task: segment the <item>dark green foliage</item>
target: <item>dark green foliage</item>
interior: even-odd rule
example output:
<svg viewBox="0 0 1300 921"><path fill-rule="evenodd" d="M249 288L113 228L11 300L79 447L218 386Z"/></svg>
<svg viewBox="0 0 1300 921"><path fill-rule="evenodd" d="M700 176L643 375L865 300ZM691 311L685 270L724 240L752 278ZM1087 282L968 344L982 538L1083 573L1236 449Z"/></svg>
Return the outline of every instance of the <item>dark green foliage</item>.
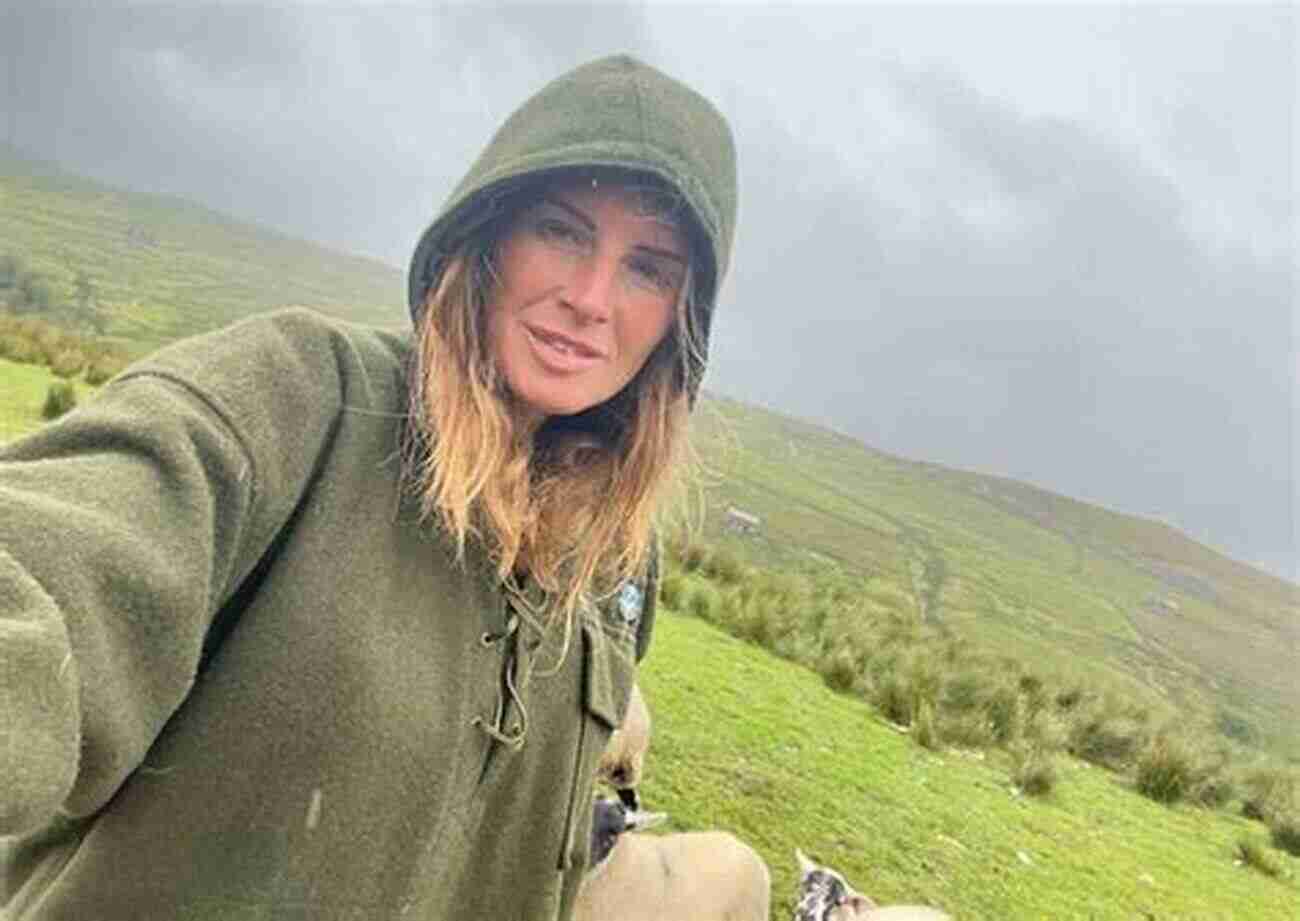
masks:
<svg viewBox="0 0 1300 921"><path fill-rule="evenodd" d="M984 708L993 736L999 744L1004 745L1014 737L1018 729L1020 710L1020 700L1015 688L1002 684L992 689L985 701Z"/></svg>
<svg viewBox="0 0 1300 921"><path fill-rule="evenodd" d="M1162 733L1146 747L1137 759L1134 780L1136 789L1148 798L1164 804L1172 804L1183 800L1190 791L1196 776L1196 767L1193 753L1184 741Z"/></svg>
<svg viewBox="0 0 1300 921"><path fill-rule="evenodd" d="M1011 747L1011 780L1026 796L1037 797L1045 796L1055 788L1059 778L1053 755L1040 745L1027 742L1019 742Z"/></svg>
<svg viewBox="0 0 1300 921"><path fill-rule="evenodd" d="M725 549L716 549L705 555L700 564L702 571L711 578L725 585L733 585L742 581L745 575L743 565L735 554Z"/></svg>
<svg viewBox="0 0 1300 921"><path fill-rule="evenodd" d="M925 748L936 751L942 748L944 739L938 729L933 703L922 700L919 705L912 726L912 737L916 743Z"/></svg>
<svg viewBox="0 0 1300 921"><path fill-rule="evenodd" d="M660 583L660 599L663 604L675 610L681 610L685 585L685 581L682 576L674 572L669 572L662 579ZM91 379L91 375L95 370L97 366L93 365L87 373L87 383L95 383Z"/></svg>
<svg viewBox="0 0 1300 921"><path fill-rule="evenodd" d="M1292 855L1300 856L1300 813L1292 811L1287 813L1274 815L1268 823L1272 843L1278 848Z"/></svg>
<svg viewBox="0 0 1300 921"><path fill-rule="evenodd" d="M1247 772L1241 781L1242 793L1242 812L1246 817L1268 822L1271 817L1288 813L1297 807L1297 791L1300 787L1300 778L1295 770L1276 767L1258 767Z"/></svg>
<svg viewBox="0 0 1300 921"><path fill-rule="evenodd" d="M42 415L45 419L50 420L60 417L75 407L77 402L76 389L70 381L58 381L50 385L42 411Z"/></svg>
<svg viewBox="0 0 1300 921"><path fill-rule="evenodd" d="M689 612L695 616L707 621L714 622L718 607L718 597L716 591L707 585L698 585L693 588L688 597L687 606Z"/></svg>
<svg viewBox="0 0 1300 921"><path fill-rule="evenodd" d="M1104 703L1090 712L1077 714L1070 724L1067 739L1067 746L1071 754L1089 762L1118 771L1126 770L1133 762L1138 752L1146 741L1146 734L1143 726L1132 718L1112 712Z"/></svg>
<svg viewBox="0 0 1300 921"><path fill-rule="evenodd" d="M836 691L844 692L852 690L858 678L858 670L852 655L845 650L839 650L823 658L818 665L818 670L827 686Z"/></svg>

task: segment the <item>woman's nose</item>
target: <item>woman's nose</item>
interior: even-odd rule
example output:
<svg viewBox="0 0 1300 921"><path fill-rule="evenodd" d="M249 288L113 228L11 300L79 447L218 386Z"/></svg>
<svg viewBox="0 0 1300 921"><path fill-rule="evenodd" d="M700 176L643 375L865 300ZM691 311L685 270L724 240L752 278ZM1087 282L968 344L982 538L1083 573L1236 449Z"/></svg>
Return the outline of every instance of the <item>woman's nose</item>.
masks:
<svg viewBox="0 0 1300 921"><path fill-rule="evenodd" d="M591 323L607 323L614 309L619 289L619 260L604 257L598 252L579 260L564 289L563 300L583 321Z"/></svg>

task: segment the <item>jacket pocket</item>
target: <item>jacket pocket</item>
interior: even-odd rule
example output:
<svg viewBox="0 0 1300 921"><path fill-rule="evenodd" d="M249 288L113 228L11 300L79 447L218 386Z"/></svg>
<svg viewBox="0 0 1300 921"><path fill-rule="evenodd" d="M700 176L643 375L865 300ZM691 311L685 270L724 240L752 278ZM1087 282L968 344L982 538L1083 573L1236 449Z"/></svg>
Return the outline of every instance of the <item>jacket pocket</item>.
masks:
<svg viewBox="0 0 1300 921"><path fill-rule="evenodd" d="M581 715L574 755L574 764L570 787L570 797L558 865L561 870L584 869L588 853L595 773L600 758L627 705L635 675L633 659L629 651L613 641L600 626L584 620L581 625L582 647L580 685Z"/></svg>

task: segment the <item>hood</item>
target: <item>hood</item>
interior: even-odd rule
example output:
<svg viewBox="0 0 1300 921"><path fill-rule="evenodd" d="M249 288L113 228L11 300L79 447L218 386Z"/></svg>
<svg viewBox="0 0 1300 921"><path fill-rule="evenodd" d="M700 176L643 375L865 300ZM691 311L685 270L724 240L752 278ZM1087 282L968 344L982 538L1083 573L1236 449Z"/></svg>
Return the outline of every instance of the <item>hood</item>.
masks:
<svg viewBox="0 0 1300 921"><path fill-rule="evenodd" d="M408 299L413 318L418 317L426 292L437 282L449 254L477 227L501 212L501 204L517 189L549 172L587 166L622 168L654 175L675 188L689 207L693 233L694 320L701 336L701 357L706 356L716 295L729 262L737 211L736 156L731 132L722 115L708 100L678 81L628 55L616 55L590 62L553 80L525 102L503 124L424 233L415 249L408 276ZM705 368L692 368L686 387L693 398Z"/></svg>

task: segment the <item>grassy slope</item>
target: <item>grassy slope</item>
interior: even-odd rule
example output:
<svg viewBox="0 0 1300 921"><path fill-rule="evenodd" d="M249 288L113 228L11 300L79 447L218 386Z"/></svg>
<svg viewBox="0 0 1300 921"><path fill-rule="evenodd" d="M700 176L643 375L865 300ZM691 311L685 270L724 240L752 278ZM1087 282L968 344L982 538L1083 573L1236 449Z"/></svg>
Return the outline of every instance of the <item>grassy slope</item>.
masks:
<svg viewBox="0 0 1300 921"><path fill-rule="evenodd" d="M910 594L919 617L947 625L978 643L1014 654L1056 672L1076 672L1183 707L1228 711L1244 717L1280 748L1300 758L1300 704L1294 677L1300 640L1300 590L1295 586L1218 555L1164 525L1122 515L1015 482L901 459L876 452L845 436L752 407L714 397L697 416L697 440L707 467L708 531L750 559L779 567L800 566L813 553L898 584ZM731 504L762 516L762 534L746 537L726 536L721 513Z"/></svg>
<svg viewBox="0 0 1300 921"><path fill-rule="evenodd" d="M46 367L14 363L0 358L0 442L15 437L33 429L41 423L41 412L50 384L58 380ZM79 403L93 395L93 389L79 380L75 382Z"/></svg>
<svg viewBox="0 0 1300 921"><path fill-rule="evenodd" d="M247 315L289 305L306 305L343 318L389 326L406 322L404 282L401 272L379 262L336 252L230 219L211 210L174 198L120 191L37 164L16 159L0 150L0 253L15 252L26 260L28 268L50 277L59 300L69 299L77 271L88 272L112 318L108 333L150 347L184 335L215 328Z"/></svg>
<svg viewBox="0 0 1300 921"><path fill-rule="evenodd" d="M773 918L790 918L796 881L793 850L796 846L836 867L873 899L938 904L963 921L1161 918L1165 921L1291 921L1300 903L1299 859L1273 851L1291 877L1278 881L1234 864L1235 843L1244 834L1263 841L1261 826L1236 817L1192 808L1164 808L1120 786L1111 774L1068 760L1056 792L1045 801L1027 801L1012 794L1002 769L971 756L928 752L878 721L863 703L829 692L813 674L728 637L694 618L664 613L640 679L654 716L654 735L643 790L646 808L669 812L675 829L726 827L754 846L766 859L773 874Z"/></svg>

